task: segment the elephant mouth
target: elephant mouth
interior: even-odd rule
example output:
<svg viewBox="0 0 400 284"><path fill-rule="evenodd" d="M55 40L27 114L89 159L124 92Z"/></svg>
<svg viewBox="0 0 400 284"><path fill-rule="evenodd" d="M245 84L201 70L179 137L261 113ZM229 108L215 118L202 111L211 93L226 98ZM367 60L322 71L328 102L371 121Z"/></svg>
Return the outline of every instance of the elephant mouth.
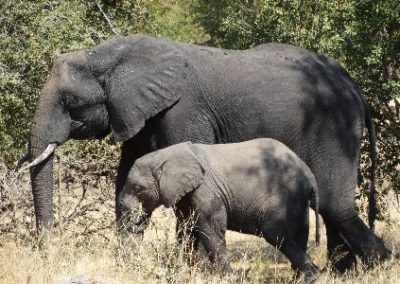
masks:
<svg viewBox="0 0 400 284"><path fill-rule="evenodd" d="M81 138L83 138L83 134L79 134L84 132L86 127L84 123L74 120L72 120L71 123L71 131L70 135L71 137L76 139Z"/></svg>
<svg viewBox="0 0 400 284"><path fill-rule="evenodd" d="M73 120L71 123L71 130L70 137L74 139L78 139L78 140L90 138L97 139L103 139L109 134L111 130L109 126L89 125L86 124L82 122Z"/></svg>

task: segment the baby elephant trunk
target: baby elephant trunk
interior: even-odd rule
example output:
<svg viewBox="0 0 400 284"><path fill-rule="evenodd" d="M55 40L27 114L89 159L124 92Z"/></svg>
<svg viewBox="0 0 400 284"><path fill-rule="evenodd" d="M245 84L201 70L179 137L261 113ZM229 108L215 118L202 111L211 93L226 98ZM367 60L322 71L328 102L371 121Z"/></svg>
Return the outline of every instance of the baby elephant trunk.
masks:
<svg viewBox="0 0 400 284"><path fill-rule="evenodd" d="M320 233L319 226L320 228L319 215L319 199L318 188L315 181L313 184L310 194L310 206L314 208L316 224L316 228L315 237L316 245L319 246L320 244Z"/></svg>

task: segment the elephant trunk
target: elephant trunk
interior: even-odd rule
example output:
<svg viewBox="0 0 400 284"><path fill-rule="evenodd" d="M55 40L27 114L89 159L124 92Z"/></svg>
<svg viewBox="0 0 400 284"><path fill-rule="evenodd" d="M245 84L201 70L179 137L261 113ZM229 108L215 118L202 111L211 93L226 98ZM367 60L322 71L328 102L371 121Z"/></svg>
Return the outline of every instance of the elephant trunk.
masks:
<svg viewBox="0 0 400 284"><path fill-rule="evenodd" d="M33 195L37 229L39 233L39 237L41 237L44 231L41 229L50 229L53 225L53 156L53 152L41 163L32 167L30 172L31 176L32 191ZM40 156L49 144L36 137L33 133L30 142L30 157L34 158Z"/></svg>
<svg viewBox="0 0 400 284"><path fill-rule="evenodd" d="M26 167L30 167L31 181L37 228L39 235L41 241L46 231L52 228L54 222L53 211L53 152L56 146L65 142L69 138L71 120L67 112L63 109L63 105L59 103L59 99L56 95L57 91L51 79L45 86L42 92L36 113L32 123L29 144L29 156L33 161Z"/></svg>

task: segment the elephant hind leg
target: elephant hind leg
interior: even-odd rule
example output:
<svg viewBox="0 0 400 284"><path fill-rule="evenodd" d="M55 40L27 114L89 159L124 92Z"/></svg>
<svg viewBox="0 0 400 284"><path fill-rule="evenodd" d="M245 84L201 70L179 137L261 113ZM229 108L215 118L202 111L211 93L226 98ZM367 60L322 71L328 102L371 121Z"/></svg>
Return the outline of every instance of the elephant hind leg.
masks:
<svg viewBox="0 0 400 284"><path fill-rule="evenodd" d="M309 235L309 218L308 214L309 210L305 210L307 214L304 214L304 218L302 218L303 222L299 222L295 225L297 225L297 230L294 232L293 237L299 247L305 252L307 251L307 246ZM299 219L295 221L300 221L300 217Z"/></svg>
<svg viewBox="0 0 400 284"><path fill-rule="evenodd" d="M329 221L325 221L325 223L327 234L328 259L329 264L332 268L335 273L343 274L350 269L355 268L357 261L356 257L354 253L350 247L345 241L339 234L338 230Z"/></svg>
<svg viewBox="0 0 400 284"><path fill-rule="evenodd" d="M327 233L328 254L331 267L336 272L343 273L347 270L351 270L356 264L356 255L361 257L362 262L368 265L372 261L384 260L390 252L386 248L381 239L376 236L363 222L358 215L354 205L355 191L357 183L358 151L354 154L354 158L349 160L353 156L349 153L345 156L337 151L339 144L330 149L330 158L326 157L325 161L329 161L327 165L319 164L315 164L311 168L318 181L320 201L320 213L323 218L326 225Z"/></svg>
<svg viewBox="0 0 400 284"><path fill-rule="evenodd" d="M340 236L350 245L352 250L358 255L360 256L364 264L368 267L373 267L376 262L381 262L387 259L391 256L391 251L386 248L382 239L376 236L365 224L356 213L353 217L343 220L339 221L335 224L335 228L340 232Z"/></svg>
<svg viewBox="0 0 400 284"><path fill-rule="evenodd" d="M316 278L320 271L320 269L313 262L307 253L298 245L296 241L288 238L272 238L267 236L265 238L267 242L276 247L288 258L292 265L292 268L297 272L303 273L308 283L312 281L312 279Z"/></svg>

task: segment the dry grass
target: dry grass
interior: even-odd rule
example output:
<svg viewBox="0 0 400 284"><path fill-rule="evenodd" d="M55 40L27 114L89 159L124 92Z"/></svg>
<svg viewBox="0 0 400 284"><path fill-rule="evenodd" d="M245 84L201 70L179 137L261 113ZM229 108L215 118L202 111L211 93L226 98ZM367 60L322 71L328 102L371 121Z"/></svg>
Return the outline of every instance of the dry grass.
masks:
<svg viewBox="0 0 400 284"><path fill-rule="evenodd" d="M227 233L227 242L234 273L228 277L221 278L187 266L180 250L175 241L175 222L172 212L163 208L157 210L142 242L129 251L120 251L114 229L113 188L111 180L96 170L74 179L82 169L73 170L69 167L57 173L64 179L56 179L55 203L56 227L53 233L52 244L46 253L36 249L32 201L27 175L19 179L11 170L0 169L0 283L222 283L291 283L293 275L287 260L272 247L259 238L231 232ZM328 272L319 278L318 283L400 283L400 264L396 261L390 261L366 273L362 268L358 266L358 273L352 272L342 278L337 278ZM378 223L377 228L378 233L393 250L397 250L397 240L400 233L400 212L395 199L386 197L385 201L390 209L387 221ZM321 247L314 247L314 229L310 228L309 252L313 259L321 268L326 265L326 240L323 236ZM311 219L313 224L313 213Z"/></svg>

